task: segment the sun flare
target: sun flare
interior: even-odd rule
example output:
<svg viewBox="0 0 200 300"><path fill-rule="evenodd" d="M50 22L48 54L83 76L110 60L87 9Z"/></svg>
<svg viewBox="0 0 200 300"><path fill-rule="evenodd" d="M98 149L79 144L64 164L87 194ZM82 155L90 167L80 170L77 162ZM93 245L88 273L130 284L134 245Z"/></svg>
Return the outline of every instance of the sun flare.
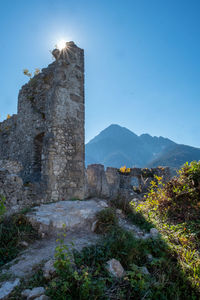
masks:
<svg viewBox="0 0 200 300"><path fill-rule="evenodd" d="M61 40L57 43L57 47L60 51L61 50L66 47L66 41L65 40Z"/></svg>

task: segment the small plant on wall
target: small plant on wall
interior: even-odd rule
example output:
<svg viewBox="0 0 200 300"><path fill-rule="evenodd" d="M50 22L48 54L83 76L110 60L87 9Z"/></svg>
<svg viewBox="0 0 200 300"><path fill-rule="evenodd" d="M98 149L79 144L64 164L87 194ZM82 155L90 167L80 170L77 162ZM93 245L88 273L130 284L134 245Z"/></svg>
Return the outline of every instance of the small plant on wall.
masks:
<svg viewBox="0 0 200 300"><path fill-rule="evenodd" d="M32 73L30 73L28 69L24 69L23 72L23 74L29 77L30 79L32 77ZM40 73L40 69L38 68L36 68L34 72L34 76L39 74Z"/></svg>
<svg viewBox="0 0 200 300"><path fill-rule="evenodd" d="M122 166L119 170L120 173L123 174L130 174L130 168L126 168L126 166Z"/></svg>

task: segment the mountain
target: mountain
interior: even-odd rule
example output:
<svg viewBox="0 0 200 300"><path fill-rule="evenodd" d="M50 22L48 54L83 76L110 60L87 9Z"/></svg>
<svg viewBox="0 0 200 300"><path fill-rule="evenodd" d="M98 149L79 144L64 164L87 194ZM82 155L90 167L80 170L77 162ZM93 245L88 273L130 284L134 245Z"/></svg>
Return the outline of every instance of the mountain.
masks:
<svg viewBox="0 0 200 300"><path fill-rule="evenodd" d="M130 167L155 167L159 165L168 166L173 168L177 168L187 161L198 160L200 159L200 149L184 145L180 145L164 137L153 137L148 134L143 134L139 136L126 128L118 125L111 125L105 129L98 135L86 144L86 165L94 163L100 163L106 166L119 167L123 165Z"/></svg>
<svg viewBox="0 0 200 300"><path fill-rule="evenodd" d="M138 136L129 130L125 128L118 125L111 125L104 130L87 144L86 145L86 164L90 164L91 161L104 164L106 166L121 166L122 162L127 165L142 165L145 160L145 162L149 161L151 155L149 151L144 147L143 148L143 143Z"/></svg>
<svg viewBox="0 0 200 300"><path fill-rule="evenodd" d="M155 167L160 165L167 166L174 168L180 168L186 161L190 162L194 160L199 161L200 159L200 149L193 147L185 145L184 145L177 144L172 147L168 148L161 153L157 158L150 162L147 166L150 167Z"/></svg>

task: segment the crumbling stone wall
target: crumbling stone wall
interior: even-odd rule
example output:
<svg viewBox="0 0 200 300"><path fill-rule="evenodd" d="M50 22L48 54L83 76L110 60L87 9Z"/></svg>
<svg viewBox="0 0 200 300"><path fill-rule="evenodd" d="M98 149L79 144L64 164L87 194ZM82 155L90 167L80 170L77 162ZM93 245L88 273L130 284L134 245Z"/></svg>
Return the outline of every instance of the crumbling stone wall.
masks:
<svg viewBox="0 0 200 300"><path fill-rule="evenodd" d="M43 201L56 201L64 199L77 198L83 199L85 186L84 145L84 55L83 50L77 47L73 42L66 43L66 48L60 51L57 49L52 52L56 60L23 86L19 93L18 102L18 113L0 124L0 160L6 160L16 161L23 165L19 174L25 185L30 184L34 184Z"/></svg>
<svg viewBox="0 0 200 300"><path fill-rule="evenodd" d="M105 171L103 165L99 164L92 164L94 165L89 165L86 171L87 183L87 197L95 197L104 198L115 199L121 196L128 198L132 198L138 195L142 195L147 192L150 184L155 175L159 176L163 178L163 182L169 181L171 177L170 173L170 169L167 167L161 167L149 169L145 168L144 169L138 168L131 168L129 174L123 174L118 171L120 169L108 167Z"/></svg>
<svg viewBox="0 0 200 300"><path fill-rule="evenodd" d="M83 50L77 47L73 42L68 42L63 50L55 49L52 53L55 58L54 62L44 69L20 89L18 101L18 113L0 124L0 193L6 197L6 206L15 210L41 203L75 198L80 199L92 197L107 198L113 199L123 195L130 197L134 195L133 185L136 192L144 193L154 175L163 176L166 182L170 177L168 168L144 169L133 168L129 175L120 174L117 168L109 168L105 170L103 165L89 165L85 173L84 132L84 55ZM86 172L87 182L84 180Z"/></svg>
<svg viewBox="0 0 200 300"><path fill-rule="evenodd" d="M0 160L0 196L4 196L6 200L5 205L7 210L5 211L9 214L16 212L24 208L30 207L36 204L40 204L41 202L40 194L38 192L35 185L30 183L28 184L24 184L22 179L19 174L23 166L16 161Z"/></svg>
<svg viewBox="0 0 200 300"><path fill-rule="evenodd" d="M155 175L163 177L163 181L166 182L170 180L170 172L168 167L163 168L145 169L133 168L128 175L120 174L117 168L108 167L105 171L103 165L97 164L89 165L86 170L86 189L85 198L92 198L117 199L120 197L126 198L127 201L134 198L143 196L147 191L150 182ZM12 212L18 211L23 208L46 202L46 200L41 198L40 191L40 183L24 183L20 175L23 166L19 163L15 161L4 160L0 160L0 195L4 195L6 198L6 205L7 211ZM133 187L137 189L134 191Z"/></svg>

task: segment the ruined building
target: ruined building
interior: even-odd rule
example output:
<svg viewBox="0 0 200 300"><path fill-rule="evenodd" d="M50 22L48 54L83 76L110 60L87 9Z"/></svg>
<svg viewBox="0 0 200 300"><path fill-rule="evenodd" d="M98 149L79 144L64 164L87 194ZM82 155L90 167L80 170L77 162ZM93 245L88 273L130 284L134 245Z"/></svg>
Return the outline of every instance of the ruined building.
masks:
<svg viewBox="0 0 200 300"><path fill-rule="evenodd" d="M19 93L18 102L18 110L17 115L14 115L0 124L0 157L1 163L4 159L4 166L6 161L17 161L20 165L18 170L18 174L22 179L25 186L34 186L37 190L44 202L49 201L56 201L64 199L75 198L83 199L84 195L85 180L84 151L84 52L72 42L68 42L63 50L55 49L52 53L56 60L37 75L30 79L28 83L23 86Z"/></svg>
<svg viewBox="0 0 200 300"><path fill-rule="evenodd" d="M154 175L162 176L166 182L170 176L168 168L156 168L151 170L132 168L129 174L121 174L117 168L109 168L105 171L103 165L90 165L85 171L84 142L84 55L83 50L79 48L72 42L68 42L63 50L56 49L52 52L55 61L32 78L22 88L19 93L18 104L18 113L0 124L0 196L5 196L7 208L16 211L22 208L36 204L72 199L81 199L93 197L112 199L117 199L122 196L130 199L136 196L134 189L142 193L146 192L148 186Z"/></svg>

